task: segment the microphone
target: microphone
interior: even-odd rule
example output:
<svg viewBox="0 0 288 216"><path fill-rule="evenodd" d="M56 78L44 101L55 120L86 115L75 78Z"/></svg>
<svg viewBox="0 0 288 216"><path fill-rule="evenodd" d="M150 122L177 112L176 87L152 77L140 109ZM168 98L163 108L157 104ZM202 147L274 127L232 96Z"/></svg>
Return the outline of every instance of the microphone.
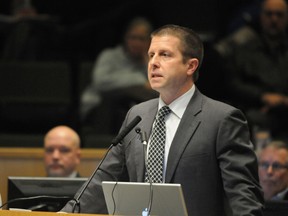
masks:
<svg viewBox="0 0 288 216"><path fill-rule="evenodd" d="M118 144L118 143L122 141L122 140L136 125L142 120L140 116L136 116L130 123L127 127L122 130L112 141L112 143L114 146Z"/></svg>
<svg viewBox="0 0 288 216"><path fill-rule="evenodd" d="M135 131L140 134L140 138L143 145L144 159L145 170L147 175L148 181L150 185L150 191L149 195L148 208L145 208L142 213L142 216L149 216L151 211L153 198L153 187L149 171L147 167L147 143L148 145L147 139L147 135L145 131L141 131L141 129L140 128L136 128Z"/></svg>
<svg viewBox="0 0 288 216"><path fill-rule="evenodd" d="M109 175L112 176L113 180L114 179L116 178L109 173L100 168L100 167L108 154L108 152L122 140L138 123L142 120L140 116L136 116L118 135L112 140L111 144L106 152L104 156L101 160L96 168L83 187L76 198L72 200L76 201L75 202L72 208L72 212L73 214L75 210L78 205L78 213L80 213L80 199L83 194L94 177L98 170L100 170Z"/></svg>

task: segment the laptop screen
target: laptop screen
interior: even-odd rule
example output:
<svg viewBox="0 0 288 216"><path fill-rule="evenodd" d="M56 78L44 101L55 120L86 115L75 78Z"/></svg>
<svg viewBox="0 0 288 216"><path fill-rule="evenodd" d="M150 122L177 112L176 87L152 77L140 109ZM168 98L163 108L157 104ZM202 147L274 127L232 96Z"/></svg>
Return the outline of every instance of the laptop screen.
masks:
<svg viewBox="0 0 288 216"><path fill-rule="evenodd" d="M148 215L142 212L149 208L149 204L151 200L150 215L165 216L188 216L187 212L184 198L180 184L156 183L152 183L152 186L150 183L130 182L123 182L103 181L102 186L108 211L109 214L122 215ZM152 194L151 191L151 186L152 188Z"/></svg>

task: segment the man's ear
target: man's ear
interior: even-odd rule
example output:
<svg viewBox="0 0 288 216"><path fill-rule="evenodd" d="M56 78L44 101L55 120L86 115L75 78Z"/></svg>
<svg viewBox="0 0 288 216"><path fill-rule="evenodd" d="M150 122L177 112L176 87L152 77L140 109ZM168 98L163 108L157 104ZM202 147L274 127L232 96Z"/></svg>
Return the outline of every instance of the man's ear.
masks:
<svg viewBox="0 0 288 216"><path fill-rule="evenodd" d="M189 75L193 75L193 74L197 69L199 65L199 60L196 58L192 58L188 60L187 64L188 68L187 73Z"/></svg>

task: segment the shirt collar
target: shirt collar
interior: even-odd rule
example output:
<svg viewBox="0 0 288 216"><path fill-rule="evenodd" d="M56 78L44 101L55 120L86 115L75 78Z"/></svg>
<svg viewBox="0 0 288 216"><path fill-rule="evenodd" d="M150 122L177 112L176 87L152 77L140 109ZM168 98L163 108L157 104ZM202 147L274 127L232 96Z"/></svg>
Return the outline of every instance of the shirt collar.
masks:
<svg viewBox="0 0 288 216"><path fill-rule="evenodd" d="M193 85L188 91L179 97L170 104L169 107L176 116L181 119L190 100L194 94L195 90L195 85ZM158 111L164 106L166 105L160 96L158 106Z"/></svg>
<svg viewBox="0 0 288 216"><path fill-rule="evenodd" d="M73 171L69 176L66 177L74 178L77 177L77 173L78 175L77 171Z"/></svg>
<svg viewBox="0 0 288 216"><path fill-rule="evenodd" d="M273 197L272 196L272 200L283 200L285 195L288 191L288 188L287 188L281 192L277 194Z"/></svg>

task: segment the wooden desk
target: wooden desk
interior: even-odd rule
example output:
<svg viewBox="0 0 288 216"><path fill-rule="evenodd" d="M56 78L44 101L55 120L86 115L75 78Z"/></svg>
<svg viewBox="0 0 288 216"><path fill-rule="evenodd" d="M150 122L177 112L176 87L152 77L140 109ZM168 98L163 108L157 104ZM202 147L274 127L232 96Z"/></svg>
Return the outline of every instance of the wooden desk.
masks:
<svg viewBox="0 0 288 216"><path fill-rule="evenodd" d="M44 166L43 157L44 153L43 148L0 148L0 191L2 198L2 203L5 203L7 200L7 180L8 176L31 176L42 177L46 175ZM106 152L106 149L81 149L81 162L78 168L78 170L82 177L89 177L92 173Z"/></svg>
<svg viewBox="0 0 288 216"><path fill-rule="evenodd" d="M0 216L104 216L104 214L71 214L63 214L52 212L43 212L31 211L33 212L25 211L18 211L0 210Z"/></svg>

